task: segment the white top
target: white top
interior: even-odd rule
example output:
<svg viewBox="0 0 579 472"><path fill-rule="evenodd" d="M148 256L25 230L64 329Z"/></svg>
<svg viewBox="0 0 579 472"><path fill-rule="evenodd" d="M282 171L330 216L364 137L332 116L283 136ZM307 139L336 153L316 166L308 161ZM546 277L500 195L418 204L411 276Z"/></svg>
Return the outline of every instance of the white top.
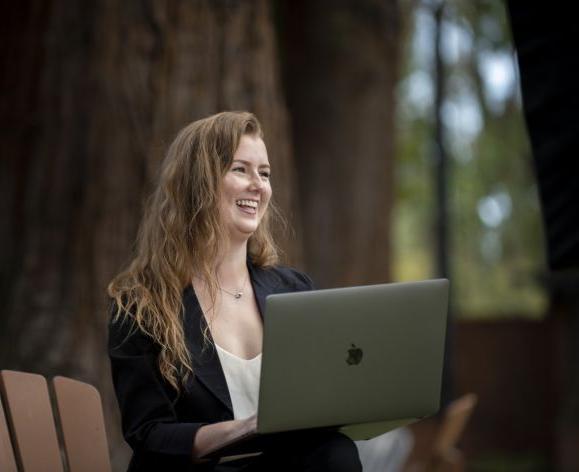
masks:
<svg viewBox="0 0 579 472"><path fill-rule="evenodd" d="M258 402L260 373L262 355L261 353L249 360L241 358L227 351L215 344L217 352L225 377L232 403L234 419L244 419L256 414Z"/></svg>

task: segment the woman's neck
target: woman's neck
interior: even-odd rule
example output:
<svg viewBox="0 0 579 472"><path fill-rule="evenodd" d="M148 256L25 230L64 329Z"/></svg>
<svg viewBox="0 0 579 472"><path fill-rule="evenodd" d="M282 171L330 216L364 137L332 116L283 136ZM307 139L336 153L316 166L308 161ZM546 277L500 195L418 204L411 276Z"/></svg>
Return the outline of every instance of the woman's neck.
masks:
<svg viewBox="0 0 579 472"><path fill-rule="evenodd" d="M224 252L217 269L217 275L219 280L219 284L223 287L228 288L228 287L237 289L242 285L247 278L247 242L240 244L230 244Z"/></svg>

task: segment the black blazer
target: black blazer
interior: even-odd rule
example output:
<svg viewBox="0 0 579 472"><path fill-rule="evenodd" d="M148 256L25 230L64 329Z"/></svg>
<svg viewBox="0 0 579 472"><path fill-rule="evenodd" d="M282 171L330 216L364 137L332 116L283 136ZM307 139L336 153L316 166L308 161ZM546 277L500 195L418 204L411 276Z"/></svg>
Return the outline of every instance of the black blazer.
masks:
<svg viewBox="0 0 579 472"><path fill-rule="evenodd" d="M233 419L232 403L219 359L211 344L203 350L203 338L202 331L206 323L193 288L189 285L183 292L184 315L184 332L193 363L194 374L179 394L161 376L157 364L159 346L149 337L126 322L109 322L109 354L111 362L113 383L121 412L124 438L134 451L128 471L163 470L203 470L213 465L192 465L192 449L194 437L199 427L205 424ZM306 275L287 267L259 268L248 262L248 268L259 311L262 318L265 308L265 299L269 294L309 290L313 288L312 280ZM117 306L112 306L113 314Z"/></svg>

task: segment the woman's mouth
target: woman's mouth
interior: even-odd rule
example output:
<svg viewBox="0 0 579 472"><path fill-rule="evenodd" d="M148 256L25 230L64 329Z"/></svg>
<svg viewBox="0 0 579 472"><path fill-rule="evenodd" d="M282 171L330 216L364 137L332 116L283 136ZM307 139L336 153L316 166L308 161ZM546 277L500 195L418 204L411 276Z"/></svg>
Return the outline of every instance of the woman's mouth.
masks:
<svg viewBox="0 0 579 472"><path fill-rule="evenodd" d="M247 214L255 215L257 213L258 203L258 202L254 200L242 199L240 200L236 200L236 204L238 208L242 211Z"/></svg>

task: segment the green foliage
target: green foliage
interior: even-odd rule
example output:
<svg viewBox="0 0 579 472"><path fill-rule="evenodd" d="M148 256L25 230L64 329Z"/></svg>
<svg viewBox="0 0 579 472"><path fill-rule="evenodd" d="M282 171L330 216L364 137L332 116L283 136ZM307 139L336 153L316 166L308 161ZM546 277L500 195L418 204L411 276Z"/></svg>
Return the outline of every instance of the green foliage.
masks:
<svg viewBox="0 0 579 472"><path fill-rule="evenodd" d="M446 87L443 113L445 128L445 143L449 159L449 219L451 280L456 314L461 317L540 317L545 310L545 295L536 281L544 266L542 226L528 140L521 109L514 56L503 3L495 0L484 2L447 2L443 21L445 76ZM434 232L433 97L434 18L428 6L419 6L411 12L414 28L410 35L399 93L397 176L397 197L394 226L395 278L401 281L435 276L433 260L436 236Z"/></svg>

